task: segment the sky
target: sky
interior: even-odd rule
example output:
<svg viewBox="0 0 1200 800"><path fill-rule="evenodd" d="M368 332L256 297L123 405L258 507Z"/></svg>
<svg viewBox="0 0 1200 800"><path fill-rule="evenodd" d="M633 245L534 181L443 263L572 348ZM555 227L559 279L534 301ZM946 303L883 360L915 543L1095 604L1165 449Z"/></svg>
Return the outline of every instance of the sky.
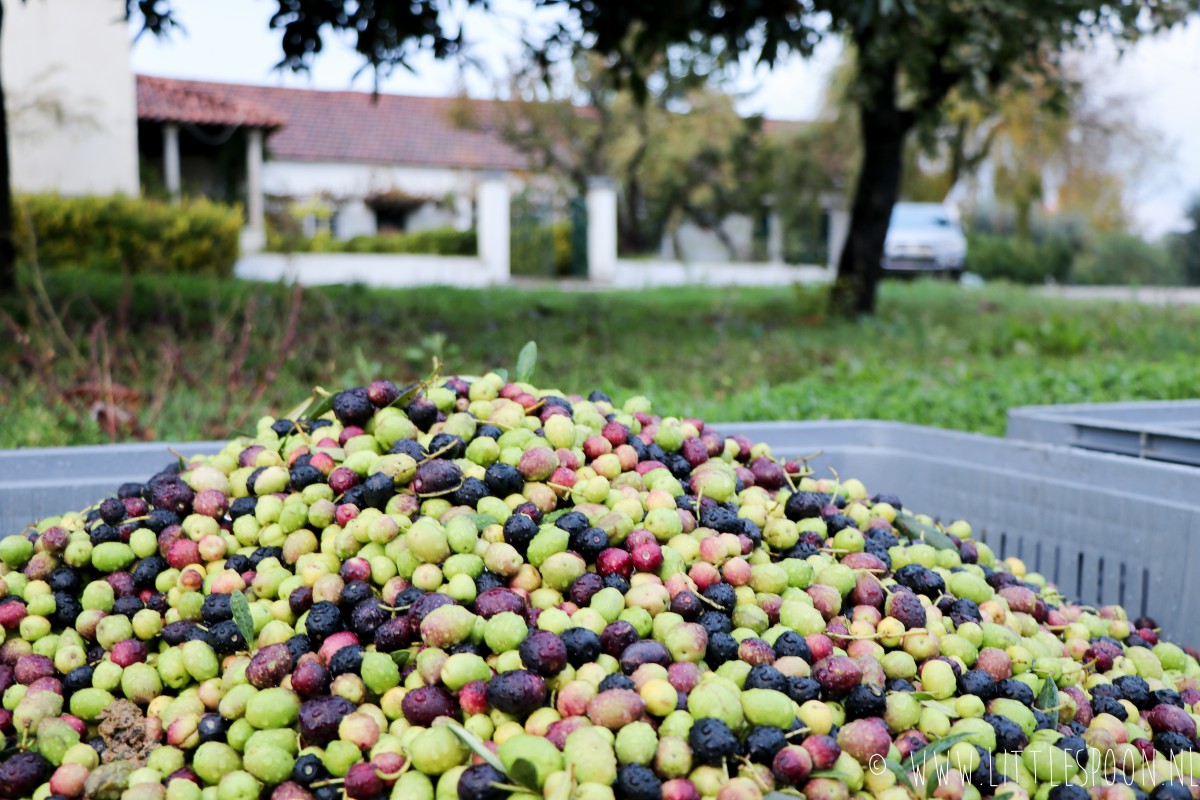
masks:
<svg viewBox="0 0 1200 800"><path fill-rule="evenodd" d="M1200 193L1200 20L1143 42L1119 58L1110 48L1086 56L1087 69L1094 70L1108 97L1121 97L1141 127L1157 132L1162 143L1156 165L1143 170L1129 192L1138 228L1149 237L1186 227L1182 211L1193 193ZM240 0L174 0L173 7L185 30L163 39L143 35L133 46L132 63L138 73L181 78L336 90L372 88L373 76L361 69L362 59L345 43L329 40L309 75L274 70L280 53L278 33L267 27L275 3ZM556 18L545 10L530 18L526 0L494 0L492 16L470 10L463 16L473 68L423 55L414 60L412 71L398 69L380 81L382 92L444 96L466 91L472 97L493 97L504 82L507 66L520 56L520 36L537 32ZM741 98L740 110L779 119L811 118L820 106L822 88L839 55L836 44L826 44L808 61L792 57L770 69L745 63L734 81Z"/></svg>

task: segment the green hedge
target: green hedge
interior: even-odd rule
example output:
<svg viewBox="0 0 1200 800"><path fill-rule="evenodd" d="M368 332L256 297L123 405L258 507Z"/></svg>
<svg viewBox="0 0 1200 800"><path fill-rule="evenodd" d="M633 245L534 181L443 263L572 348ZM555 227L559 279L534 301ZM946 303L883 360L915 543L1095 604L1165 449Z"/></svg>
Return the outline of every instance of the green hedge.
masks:
<svg viewBox="0 0 1200 800"><path fill-rule="evenodd" d="M68 197L54 194L37 194L16 197L15 222L18 257L27 262L35 257L43 268L68 267L110 273L179 273L230 276L238 254L238 243L242 222L241 209L201 199L190 199L174 205L167 202L116 195Z"/></svg>
<svg viewBox="0 0 1200 800"><path fill-rule="evenodd" d="M268 232L268 250L279 252L323 252L415 254L456 255L463 256L475 255L477 250L475 230L461 231L450 228L442 228L413 232L384 234L372 236L359 236L346 240L337 239L325 232L310 237L278 232L273 228Z"/></svg>
<svg viewBox="0 0 1200 800"><path fill-rule="evenodd" d="M1122 233L1111 233L1098 236L1075 258L1070 275L1071 283L1093 285L1182 285L1186 282L1184 265L1164 244L1149 242L1138 236Z"/></svg>
<svg viewBox="0 0 1200 800"><path fill-rule="evenodd" d="M466 256L475 255L477 250L477 238L475 230L461 231L449 228L443 228L414 232L354 237L344 243L346 252L379 253L412 253Z"/></svg>
<svg viewBox="0 0 1200 800"><path fill-rule="evenodd" d="M573 227L568 221L522 228L514 225L510 238L510 262L512 275L532 277L566 277L571 275L572 263L572 243Z"/></svg>
<svg viewBox="0 0 1200 800"><path fill-rule="evenodd" d="M1050 236L1039 239L1022 239L1015 236L973 232L969 237L968 269L988 280L1028 284L1042 284L1049 281L1085 285L1180 285L1186 282L1182 259L1162 243L1149 242L1136 235L1121 233L1093 234L1078 240L1065 236Z"/></svg>
<svg viewBox="0 0 1200 800"><path fill-rule="evenodd" d="M1074 247L1071 241L1064 237L1055 237L1037 241L1013 236L982 233L972 233L969 237L967 269L989 280L1001 280L1024 284L1042 284L1050 280L1064 283L1071 271Z"/></svg>
<svg viewBox="0 0 1200 800"><path fill-rule="evenodd" d="M341 241L325 231L309 237L282 230L277 224L268 228L267 250L274 252L295 253L367 253L390 254L426 254L456 256L472 256L477 254L477 232L473 230L461 231L450 228L440 228L414 232L394 233L355 237ZM511 231L510 258L513 275L546 277L570 275L572 252L572 229L570 223L557 223L552 225L514 226Z"/></svg>

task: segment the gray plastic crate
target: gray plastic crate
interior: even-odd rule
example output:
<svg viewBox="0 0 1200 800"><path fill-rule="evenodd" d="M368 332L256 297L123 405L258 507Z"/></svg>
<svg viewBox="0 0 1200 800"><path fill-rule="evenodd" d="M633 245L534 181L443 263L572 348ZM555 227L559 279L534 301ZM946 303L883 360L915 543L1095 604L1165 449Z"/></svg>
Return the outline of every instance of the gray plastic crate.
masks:
<svg viewBox="0 0 1200 800"><path fill-rule="evenodd" d="M1190 465L1200 465L1200 400L1032 406L1009 409L1006 433L1008 437Z"/></svg>
<svg viewBox="0 0 1200 800"><path fill-rule="evenodd" d="M1057 584L1067 596L1088 603L1120 603L1134 615L1152 615L1168 634L1185 643L1200 644L1200 579L1200 472L1190 467L985 436L884 422L746 424L721 426L722 431L744 432L753 439L769 441L777 454L824 453L809 463L819 473L834 467L842 477L858 477L873 492L896 492L911 509L947 519L964 518L971 522L978 537L1004 556L1016 556Z"/></svg>
<svg viewBox="0 0 1200 800"><path fill-rule="evenodd" d="M224 446L224 442L157 443L0 450L0 536L20 530L38 518L85 507L107 496L113 496L117 488L124 482L143 482L175 459L171 449L188 456L216 453Z"/></svg>
<svg viewBox="0 0 1200 800"><path fill-rule="evenodd" d="M1120 603L1134 615L1154 615L1169 636L1185 643L1200 644L1200 534L1200 474L1194 468L1034 443L886 422L846 421L783 423L732 423L716 426L725 434L741 433L770 444L778 456L803 456L820 453L809 462L818 474L860 478L872 492L896 492L911 509L950 520L964 517L972 522L977 536L1003 555L1023 558L1030 569L1043 573L1068 596L1090 604ZM165 444L0 452L0 531L12 532L37 516L92 503L126 480L143 480L171 459ZM182 453L214 452L219 443L174 446Z"/></svg>

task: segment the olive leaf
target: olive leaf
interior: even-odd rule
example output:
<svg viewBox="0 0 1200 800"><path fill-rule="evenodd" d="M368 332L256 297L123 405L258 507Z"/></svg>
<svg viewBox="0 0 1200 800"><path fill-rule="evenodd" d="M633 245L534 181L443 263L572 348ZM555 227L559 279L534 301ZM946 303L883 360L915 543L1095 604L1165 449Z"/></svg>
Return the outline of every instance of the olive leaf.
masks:
<svg viewBox="0 0 1200 800"><path fill-rule="evenodd" d="M1035 702L1035 707L1043 711L1050 711L1056 709L1059 703L1057 686L1052 676L1046 676L1038 696Z"/></svg>
<svg viewBox="0 0 1200 800"><path fill-rule="evenodd" d="M408 407L420 394L424 387L424 383L418 382L399 395L388 406Z"/></svg>
<svg viewBox="0 0 1200 800"><path fill-rule="evenodd" d="M899 782L911 791L916 791L910 778L908 773L899 762L889 758L885 758L883 763L893 774Z"/></svg>
<svg viewBox="0 0 1200 800"><path fill-rule="evenodd" d="M944 714L951 719L956 719L961 716L956 709L944 703L931 699L920 702L923 707L932 708Z"/></svg>
<svg viewBox="0 0 1200 800"><path fill-rule="evenodd" d="M915 516L906 511L901 511L895 518L895 527L910 539L923 541L939 550L957 549L953 541L946 534L935 527L917 520Z"/></svg>
<svg viewBox="0 0 1200 800"><path fill-rule="evenodd" d="M570 800L572 794L577 784L574 775L574 765L568 764L566 772L567 780L559 782L557 786L547 789L545 800Z"/></svg>
<svg viewBox="0 0 1200 800"><path fill-rule="evenodd" d="M333 401L334 395L317 386L313 393L313 399L309 404L297 417L297 421L306 421L316 419L331 411L333 407Z"/></svg>
<svg viewBox="0 0 1200 800"><path fill-rule="evenodd" d="M473 513L464 515L476 525L477 531L481 533L486 527L501 522L491 515L480 513Z"/></svg>
<svg viewBox="0 0 1200 800"><path fill-rule="evenodd" d="M509 793L509 800L515 800L527 798L533 799L541 797L527 788L520 785L495 782L491 782L490 786L505 791Z"/></svg>
<svg viewBox="0 0 1200 800"><path fill-rule="evenodd" d="M406 408L437 382L440 375L441 363L435 360L433 371L424 379L416 382L409 386L383 408L394 407Z"/></svg>
<svg viewBox="0 0 1200 800"><path fill-rule="evenodd" d="M764 795L763 800L795 800L799 797L804 797L799 792L779 791L773 791Z"/></svg>
<svg viewBox="0 0 1200 800"><path fill-rule="evenodd" d="M396 666L402 669L406 666L413 656L414 654L411 649L405 649L392 652L391 657Z"/></svg>
<svg viewBox="0 0 1200 800"><path fill-rule="evenodd" d="M495 754L485 746L481 740L457 722L447 721L446 725L462 742L485 762L502 774L508 774L503 764Z"/></svg>
<svg viewBox="0 0 1200 800"><path fill-rule="evenodd" d="M525 787L535 792L539 791L538 780L538 774L536 766L531 762L525 759L516 759L512 765L508 772L509 777L517 784Z"/></svg>
<svg viewBox="0 0 1200 800"><path fill-rule="evenodd" d="M931 759L940 754L947 751L960 742L967 740L973 734L967 733L960 733L939 739L912 753L902 766L902 770L906 773L916 771Z"/></svg>
<svg viewBox="0 0 1200 800"><path fill-rule="evenodd" d="M519 354L517 361L515 372L517 382L527 382L532 379L536 366L538 354L537 346L536 342L531 340L524 345Z"/></svg>
<svg viewBox="0 0 1200 800"><path fill-rule="evenodd" d="M851 782L852 778L844 772L836 769L827 769L810 772L810 777L817 778L832 778L847 783Z"/></svg>
<svg viewBox="0 0 1200 800"><path fill-rule="evenodd" d="M299 420L307 411L318 403L322 397L329 395L321 386L315 386L312 391L309 399L285 412L280 418L285 419Z"/></svg>
<svg viewBox="0 0 1200 800"><path fill-rule="evenodd" d="M254 640L254 625L248 602L244 594L240 591L233 591L230 596L230 602L233 619L247 646L249 648Z"/></svg>

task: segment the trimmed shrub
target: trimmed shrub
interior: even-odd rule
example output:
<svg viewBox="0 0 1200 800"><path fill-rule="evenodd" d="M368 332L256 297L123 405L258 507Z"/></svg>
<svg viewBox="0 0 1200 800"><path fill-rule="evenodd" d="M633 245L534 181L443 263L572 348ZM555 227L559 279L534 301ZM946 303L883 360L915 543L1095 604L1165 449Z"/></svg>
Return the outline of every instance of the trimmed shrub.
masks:
<svg viewBox="0 0 1200 800"><path fill-rule="evenodd" d="M1064 282L1070 273L1073 257L1073 245L1067 238L1055 237L1037 241L1012 236L983 233L973 233L969 236L967 269L991 281L1007 281L1024 284L1040 284L1052 281Z"/></svg>
<svg viewBox="0 0 1200 800"><path fill-rule="evenodd" d="M242 218L240 209L199 198L185 200L175 205L165 201L130 197L121 195L69 197L55 194L35 194L16 197L15 222L18 258L23 261L37 260L45 268L75 268L107 273L196 274L230 276L237 257Z"/></svg>
<svg viewBox="0 0 1200 800"><path fill-rule="evenodd" d="M1101 234L1087 244L1087 248L1076 257L1070 273L1071 283L1090 285L1181 285L1185 283L1183 263L1173 257L1165 245L1149 242L1136 235L1121 233Z"/></svg>
<svg viewBox="0 0 1200 800"><path fill-rule="evenodd" d="M477 251L477 233L473 230L461 231L451 228L438 228L421 231L354 237L344 243L346 252L379 253L404 253L467 256L475 255Z"/></svg>
<svg viewBox="0 0 1200 800"><path fill-rule="evenodd" d="M511 274L532 277L565 277L571 275L572 259L572 225L568 222L558 222L519 229L513 228L510 241Z"/></svg>
<svg viewBox="0 0 1200 800"><path fill-rule="evenodd" d="M361 253L394 254L423 254L469 256L477 253L476 234L475 230L461 231L450 228L441 228L412 232L379 234L374 236L359 236L344 240L337 239L325 232L309 237L281 232L272 227L268 234L268 250L280 252Z"/></svg>

